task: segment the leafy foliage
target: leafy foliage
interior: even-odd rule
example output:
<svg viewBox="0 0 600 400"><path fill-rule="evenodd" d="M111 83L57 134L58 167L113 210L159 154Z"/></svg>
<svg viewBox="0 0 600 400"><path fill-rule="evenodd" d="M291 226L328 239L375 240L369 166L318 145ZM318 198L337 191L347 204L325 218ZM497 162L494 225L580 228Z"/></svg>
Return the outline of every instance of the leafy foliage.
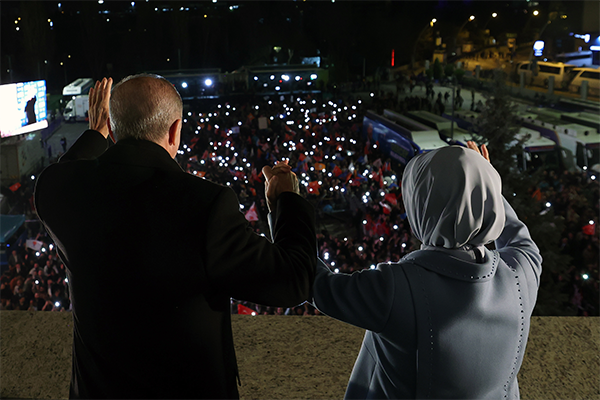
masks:
<svg viewBox="0 0 600 400"><path fill-rule="evenodd" d="M555 216L552 209L548 208L532 195L540 183L542 171L528 171L520 170L518 164L518 156L522 155L524 142L529 138L519 133L520 125L515 116L516 107L512 102L505 82L506 74L500 70L495 70L493 77L493 89L486 97L485 106L474 123L477 134L474 138L479 145L485 143L490 150L491 162L502 177L503 185L503 193L520 218L529 228L532 238L538 246L544 260L537 305L534 313L538 315L572 315L573 311L566 306L568 299L564 286L570 284L566 279L560 280L554 278L560 276L567 277L571 257L559 252L560 234L565 226L563 220Z"/></svg>

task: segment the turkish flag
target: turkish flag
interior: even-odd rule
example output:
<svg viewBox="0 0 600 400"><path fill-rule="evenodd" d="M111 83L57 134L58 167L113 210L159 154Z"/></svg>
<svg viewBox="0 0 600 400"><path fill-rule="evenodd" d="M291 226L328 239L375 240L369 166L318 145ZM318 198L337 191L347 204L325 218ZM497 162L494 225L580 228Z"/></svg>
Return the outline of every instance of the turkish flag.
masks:
<svg viewBox="0 0 600 400"><path fill-rule="evenodd" d="M248 307L241 304L238 304L238 314L243 315L255 315L257 314L256 311L255 311Z"/></svg>

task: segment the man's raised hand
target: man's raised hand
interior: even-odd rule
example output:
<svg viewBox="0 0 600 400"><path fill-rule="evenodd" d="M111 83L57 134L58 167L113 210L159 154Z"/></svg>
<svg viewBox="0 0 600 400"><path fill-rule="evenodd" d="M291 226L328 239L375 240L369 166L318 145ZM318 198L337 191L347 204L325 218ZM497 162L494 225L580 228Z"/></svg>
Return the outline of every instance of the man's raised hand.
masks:
<svg viewBox="0 0 600 400"><path fill-rule="evenodd" d="M262 171L265 176L265 195L267 199L267 204L270 212L273 212L277 200L282 192L293 192L299 195L299 183L295 174L291 170L291 165L290 167L286 161L277 164L272 168L268 166L263 167Z"/></svg>
<svg viewBox="0 0 600 400"><path fill-rule="evenodd" d="M109 135L108 121L109 119L109 103L111 90L113 81L112 78L103 78L102 81L97 81L94 87L89 90L89 109L88 113L89 121L89 128L98 131L107 139Z"/></svg>

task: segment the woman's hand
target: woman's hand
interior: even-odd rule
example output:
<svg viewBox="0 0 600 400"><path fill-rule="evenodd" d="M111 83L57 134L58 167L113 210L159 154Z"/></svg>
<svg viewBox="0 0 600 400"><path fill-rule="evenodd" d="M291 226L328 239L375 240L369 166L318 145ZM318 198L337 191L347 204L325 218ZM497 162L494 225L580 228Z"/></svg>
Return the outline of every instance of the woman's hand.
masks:
<svg viewBox="0 0 600 400"><path fill-rule="evenodd" d="M477 152L483 156L488 162L491 162L490 159L488 150L485 144L481 144L481 152L480 150L477 146L477 144L473 141L467 141L467 147Z"/></svg>

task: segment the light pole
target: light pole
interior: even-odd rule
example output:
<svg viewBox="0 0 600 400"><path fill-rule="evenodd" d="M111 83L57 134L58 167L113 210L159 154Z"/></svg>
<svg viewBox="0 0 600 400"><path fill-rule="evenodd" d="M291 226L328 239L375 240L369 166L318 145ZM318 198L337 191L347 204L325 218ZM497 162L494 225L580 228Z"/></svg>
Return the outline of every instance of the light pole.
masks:
<svg viewBox="0 0 600 400"><path fill-rule="evenodd" d="M416 50L417 44L418 44L421 37L425 32L428 28L433 27L434 25L437 21L437 19L433 18L421 31L417 38L413 47L412 63L414 68Z"/></svg>
<svg viewBox="0 0 600 400"><path fill-rule="evenodd" d="M468 22L472 21L476 18L475 17L474 15L471 15L461 26L458 31L454 40L454 50L456 53L456 43L459 36L462 31Z"/></svg>
<svg viewBox="0 0 600 400"><path fill-rule="evenodd" d="M485 29L491 20L496 18L499 15L495 12L491 14L491 16L485 24L482 30L485 31Z"/></svg>
<svg viewBox="0 0 600 400"><path fill-rule="evenodd" d="M550 12L552 13L549 13L547 22L544 25L540 31L537 38L539 40L547 26L551 24L552 21L556 19L558 15L566 17L566 15L562 13L554 12ZM531 70L531 66L533 58L534 51L533 44L532 46L529 57L528 70L529 72ZM537 16L539 15L539 11L534 9L533 16ZM534 42L535 44L535 39Z"/></svg>

